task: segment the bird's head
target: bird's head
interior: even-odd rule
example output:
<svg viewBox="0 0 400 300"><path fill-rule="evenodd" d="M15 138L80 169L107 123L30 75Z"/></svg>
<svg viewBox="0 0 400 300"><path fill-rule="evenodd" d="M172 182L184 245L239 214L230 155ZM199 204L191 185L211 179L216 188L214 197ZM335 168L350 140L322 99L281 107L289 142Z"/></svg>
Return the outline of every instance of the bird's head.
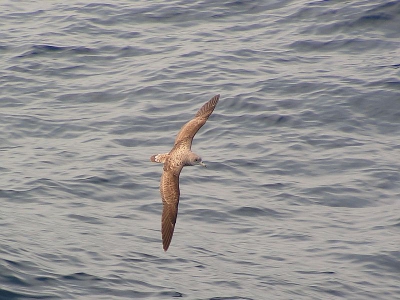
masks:
<svg viewBox="0 0 400 300"><path fill-rule="evenodd" d="M206 167L206 164L203 162L201 157L194 153L191 153L190 157L189 158L189 165L193 165L192 166L196 165L200 165L204 167Z"/></svg>

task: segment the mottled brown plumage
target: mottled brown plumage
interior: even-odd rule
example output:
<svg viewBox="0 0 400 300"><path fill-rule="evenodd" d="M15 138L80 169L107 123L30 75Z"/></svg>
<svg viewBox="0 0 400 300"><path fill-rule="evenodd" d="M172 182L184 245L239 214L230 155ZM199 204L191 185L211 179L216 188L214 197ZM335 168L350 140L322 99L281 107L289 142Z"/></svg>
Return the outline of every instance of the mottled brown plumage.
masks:
<svg viewBox="0 0 400 300"><path fill-rule="evenodd" d="M191 151L191 147L194 136L205 123L217 105L220 95L216 95L200 108L195 117L184 125L178 133L172 150L168 153L159 154L151 156L150 160L153 162L164 163L163 172L160 182L160 191L163 204L163 210L161 222L162 224L161 228L164 251L167 251L172 239L178 211L178 206L180 194L179 185L179 176L181 171L184 166L199 165L206 166L202 161L201 157Z"/></svg>

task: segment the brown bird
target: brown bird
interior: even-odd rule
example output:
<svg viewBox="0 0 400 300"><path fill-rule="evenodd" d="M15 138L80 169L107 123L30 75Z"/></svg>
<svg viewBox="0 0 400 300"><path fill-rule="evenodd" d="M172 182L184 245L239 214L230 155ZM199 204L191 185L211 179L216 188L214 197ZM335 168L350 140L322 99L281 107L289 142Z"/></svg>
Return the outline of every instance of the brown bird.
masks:
<svg viewBox="0 0 400 300"><path fill-rule="evenodd" d="M180 193L179 184L179 176L181 171L184 166L200 165L206 167L200 156L191 151L191 147L194 136L205 123L214 110L218 102L220 95L216 95L200 108L193 119L188 122L182 127L177 136L172 150L168 153L159 154L151 156L150 160L153 162L163 163L164 165L160 183L160 191L163 204L163 209L161 221L161 228L164 251L167 251L171 242L177 217Z"/></svg>

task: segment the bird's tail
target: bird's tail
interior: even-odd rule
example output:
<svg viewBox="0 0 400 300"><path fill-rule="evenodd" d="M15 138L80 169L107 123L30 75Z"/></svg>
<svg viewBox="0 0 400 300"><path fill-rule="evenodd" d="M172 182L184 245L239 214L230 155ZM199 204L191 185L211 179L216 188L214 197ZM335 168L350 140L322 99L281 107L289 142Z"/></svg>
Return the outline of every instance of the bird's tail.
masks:
<svg viewBox="0 0 400 300"><path fill-rule="evenodd" d="M169 154L170 153L165 153L163 154L159 154L151 156L150 159L151 162L164 163L166 160Z"/></svg>

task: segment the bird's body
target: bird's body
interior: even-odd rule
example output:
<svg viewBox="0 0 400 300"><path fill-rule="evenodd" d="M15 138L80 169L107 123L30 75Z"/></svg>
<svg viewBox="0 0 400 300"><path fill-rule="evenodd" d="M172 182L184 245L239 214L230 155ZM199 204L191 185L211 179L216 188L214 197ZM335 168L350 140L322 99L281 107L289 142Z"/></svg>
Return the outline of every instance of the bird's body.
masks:
<svg viewBox="0 0 400 300"><path fill-rule="evenodd" d="M163 249L167 251L171 241L176 221L178 210L178 206L180 194L179 183L179 176L181 171L184 166L200 165L205 166L200 156L191 151L191 147L194 136L205 123L217 105L220 95L216 95L200 108L195 117L184 125L179 132L175 140L174 146L170 152L151 156L150 161L164 164L163 171L160 182L160 191L163 204L162 223L161 229L163 244Z"/></svg>

